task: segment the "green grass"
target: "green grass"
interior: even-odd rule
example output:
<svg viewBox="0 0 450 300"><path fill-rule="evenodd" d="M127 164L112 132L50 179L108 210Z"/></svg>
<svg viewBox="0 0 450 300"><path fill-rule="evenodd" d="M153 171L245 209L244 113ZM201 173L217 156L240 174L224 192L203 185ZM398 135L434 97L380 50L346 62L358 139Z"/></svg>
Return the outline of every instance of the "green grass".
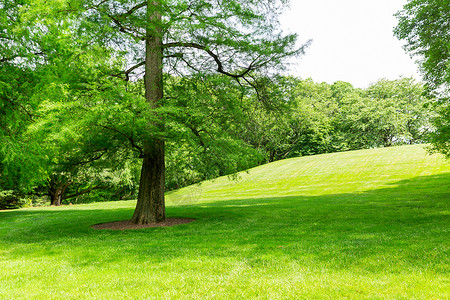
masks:
<svg viewBox="0 0 450 300"><path fill-rule="evenodd" d="M241 175L239 182L223 178L167 194L167 217L186 217L198 219L193 223L167 228L152 228L130 231L92 230L89 225L131 218L135 201L100 203L77 206L34 208L0 212L0 299L247 299L251 298L268 299L450 299L449 241L450 162L437 155L427 156L421 145L348 152L290 159L255 168Z"/></svg>

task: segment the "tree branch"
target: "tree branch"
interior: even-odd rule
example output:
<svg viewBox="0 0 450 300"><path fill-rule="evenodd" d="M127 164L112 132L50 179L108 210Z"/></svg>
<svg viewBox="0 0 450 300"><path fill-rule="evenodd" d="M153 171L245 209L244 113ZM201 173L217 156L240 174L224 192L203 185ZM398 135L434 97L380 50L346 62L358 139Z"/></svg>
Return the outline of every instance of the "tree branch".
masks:
<svg viewBox="0 0 450 300"><path fill-rule="evenodd" d="M197 137L199 141L201 146L203 147L204 151L205 153L207 149L207 148L200 133L203 130L199 131L194 127L193 126L189 126L189 128L193 134Z"/></svg>
<svg viewBox="0 0 450 300"><path fill-rule="evenodd" d="M0 58L0 63L7 62L13 60L17 58L25 58L28 56L17 55L13 55L15 56L5 57ZM42 52L33 52L35 53L31 53L29 54L38 55L43 55L46 53Z"/></svg>
<svg viewBox="0 0 450 300"><path fill-rule="evenodd" d="M171 43L163 44L162 49L179 47L192 48L198 49L204 51L210 55L214 60L217 66L217 72L236 79L241 78L242 78L246 75L251 71L255 69L256 69L256 67L253 63L253 62L242 72L240 74L236 74L230 73L224 70L223 65L218 56L213 52L205 46L196 43L188 42L175 42Z"/></svg>
<svg viewBox="0 0 450 300"><path fill-rule="evenodd" d="M34 115L30 112L28 110L24 105L20 103L16 103L12 100L7 97L3 97L1 98L7 101L13 106L17 105L18 106L25 112L28 116L30 120L33 120Z"/></svg>
<svg viewBox="0 0 450 300"><path fill-rule="evenodd" d="M121 15L129 15L133 13L141 8L145 7L146 5L147 7L147 2L143 2L135 6L125 13Z"/></svg>
<svg viewBox="0 0 450 300"><path fill-rule="evenodd" d="M106 149L101 149L97 151L94 152L103 151L99 155L95 156L92 158L84 161L76 162L72 163L71 166L76 167L74 166L85 165L87 164L95 161L100 159L106 153Z"/></svg>
<svg viewBox="0 0 450 300"><path fill-rule="evenodd" d="M120 77L120 75L125 74L125 81L129 81L129 74L136 69L144 65L145 63L146 62L141 62L136 65L132 67L127 70L117 74L113 74L112 76L116 77Z"/></svg>
<svg viewBox="0 0 450 300"><path fill-rule="evenodd" d="M97 125L99 126L106 129L114 131L127 138L129 141L132 147L138 150L140 155L139 154L139 158L143 158L144 156L143 148L136 144L132 137L131 137L124 133L112 127L107 126L103 125Z"/></svg>
<svg viewBox="0 0 450 300"><path fill-rule="evenodd" d="M70 198L76 197L90 192L94 190L102 189L106 189L110 187L102 186L97 186L95 187L89 188L85 190L78 192L77 193L65 196L62 196L62 200L64 200Z"/></svg>
<svg viewBox="0 0 450 300"><path fill-rule="evenodd" d="M104 1L103 0L100 4L88 7L88 9L92 9L100 13L105 15L112 20L113 23L117 26L119 31L125 33L129 35L133 38L136 39L145 40L145 36L141 35L141 33L132 29L125 27L119 19L122 16L124 16L137 10L147 5L146 2L144 2L132 8L127 12L122 14L119 14L115 16L105 11L101 10L100 5L104 3Z"/></svg>

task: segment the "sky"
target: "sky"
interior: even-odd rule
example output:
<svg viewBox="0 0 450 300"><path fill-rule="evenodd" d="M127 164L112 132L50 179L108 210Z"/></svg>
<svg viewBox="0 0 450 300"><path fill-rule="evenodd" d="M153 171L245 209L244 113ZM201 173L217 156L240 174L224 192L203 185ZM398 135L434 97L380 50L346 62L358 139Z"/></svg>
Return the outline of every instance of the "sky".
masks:
<svg viewBox="0 0 450 300"><path fill-rule="evenodd" d="M297 33L300 45L312 38L312 44L306 51L305 55L298 59L291 65L289 73L303 79L311 78L316 82L323 82L332 83L339 80L349 82L354 86L360 88L365 88L383 77L392 80L400 78L400 76L420 79L417 66L407 53L402 49L403 42L394 37L393 30L397 23L396 19L393 15L405 5L408 0L291 0L290 9L283 14L280 20L284 31L288 33Z"/></svg>

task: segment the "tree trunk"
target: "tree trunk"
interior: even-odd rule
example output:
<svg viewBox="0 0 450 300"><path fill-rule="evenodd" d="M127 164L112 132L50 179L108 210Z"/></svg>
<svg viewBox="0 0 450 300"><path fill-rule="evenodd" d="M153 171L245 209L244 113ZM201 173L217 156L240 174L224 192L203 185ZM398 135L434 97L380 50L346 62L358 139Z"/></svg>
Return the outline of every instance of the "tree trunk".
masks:
<svg viewBox="0 0 450 300"><path fill-rule="evenodd" d="M61 206L62 202L62 196L64 192L64 189L62 188L56 188L49 191L49 193L51 200L51 205L54 206Z"/></svg>
<svg viewBox="0 0 450 300"><path fill-rule="evenodd" d="M144 145L143 162L140 181L138 197L136 208L131 221L136 224L144 224L156 222L163 222L165 219L165 203L164 196L165 174L164 151L164 140L158 138L149 141ZM146 41L145 74L144 80L145 88L145 98L149 105L149 109L153 109L157 107L163 97L162 64L161 12L161 5L160 1L153 1L148 3L147 7L148 23Z"/></svg>
<svg viewBox="0 0 450 300"><path fill-rule="evenodd" d="M141 172L140 182L137 205L134 214L131 221L136 224L144 224L158 222L163 222L165 219L165 208L164 191L165 177L164 154L164 142L160 140L154 142L152 151L143 159L143 164Z"/></svg>
<svg viewBox="0 0 450 300"><path fill-rule="evenodd" d="M47 184L47 193L50 197L52 206L59 206L62 204L63 196L67 187L73 182L69 181L64 181L57 177L59 176L51 176L51 177Z"/></svg>

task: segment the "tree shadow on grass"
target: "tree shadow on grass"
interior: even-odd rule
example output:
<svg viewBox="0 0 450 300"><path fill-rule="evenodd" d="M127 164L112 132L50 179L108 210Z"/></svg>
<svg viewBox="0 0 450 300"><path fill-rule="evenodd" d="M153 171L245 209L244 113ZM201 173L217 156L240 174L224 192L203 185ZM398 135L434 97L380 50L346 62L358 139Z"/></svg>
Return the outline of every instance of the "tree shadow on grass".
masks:
<svg viewBox="0 0 450 300"><path fill-rule="evenodd" d="M382 267L390 268L394 264L409 268L432 268L437 272L445 272L448 259L448 232L450 200L450 173L419 177L396 182L385 188L356 193L315 196L298 196L219 201L167 208L167 217L185 217L197 219L194 223L172 227L124 231L94 230L89 226L99 223L130 219L134 208L104 209L62 209L35 210L27 209L0 213L0 242L11 257L29 255L54 256L64 252L67 257L76 256L77 263L101 262L105 264L112 264L132 255L137 262L151 261L161 263L182 257L195 259L202 257L206 259L222 258L239 259L251 266L283 260L304 264L346 269L350 266L363 268L368 271ZM22 247L28 250L13 252Z"/></svg>

